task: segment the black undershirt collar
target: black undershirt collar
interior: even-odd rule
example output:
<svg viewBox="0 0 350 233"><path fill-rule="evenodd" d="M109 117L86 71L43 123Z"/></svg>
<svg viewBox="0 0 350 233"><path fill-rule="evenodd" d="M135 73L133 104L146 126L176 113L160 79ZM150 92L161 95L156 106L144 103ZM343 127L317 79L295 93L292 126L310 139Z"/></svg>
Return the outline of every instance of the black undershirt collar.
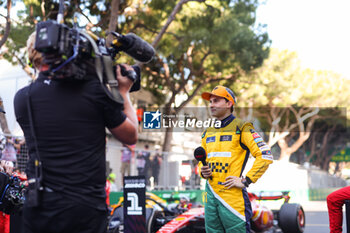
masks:
<svg viewBox="0 0 350 233"><path fill-rule="evenodd" d="M221 128L225 127L232 122L235 118L235 115L234 117L231 113L229 116L222 120L221 121L221 126L217 128Z"/></svg>

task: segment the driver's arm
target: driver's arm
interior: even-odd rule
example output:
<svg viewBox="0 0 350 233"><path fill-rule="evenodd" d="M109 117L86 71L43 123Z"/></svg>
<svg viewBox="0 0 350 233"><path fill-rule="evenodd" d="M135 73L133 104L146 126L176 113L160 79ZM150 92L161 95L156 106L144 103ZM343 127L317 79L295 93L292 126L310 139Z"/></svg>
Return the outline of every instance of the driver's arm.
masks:
<svg viewBox="0 0 350 233"><path fill-rule="evenodd" d="M256 131L255 133L254 127L249 123L244 126L242 132L242 143L248 147L250 152L255 159L254 163L252 167L246 175L246 178L250 180L254 184L265 172L269 166L273 161L273 156L272 156L270 148L262 138Z"/></svg>

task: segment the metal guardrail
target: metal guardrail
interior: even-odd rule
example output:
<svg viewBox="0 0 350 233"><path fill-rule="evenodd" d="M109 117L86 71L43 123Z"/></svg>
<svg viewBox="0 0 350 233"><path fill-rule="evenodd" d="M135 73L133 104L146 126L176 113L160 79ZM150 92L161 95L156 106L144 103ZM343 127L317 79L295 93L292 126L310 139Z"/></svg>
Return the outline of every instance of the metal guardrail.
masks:
<svg viewBox="0 0 350 233"><path fill-rule="evenodd" d="M6 134L0 133L0 158L2 157L2 153L8 137L9 138L11 142L11 144L15 145L16 143L17 147L15 147L16 153L16 160L14 163L15 167L15 171L17 168L20 172L24 172L26 170L27 162L29 158L28 151L28 149L23 140L23 136L17 136Z"/></svg>

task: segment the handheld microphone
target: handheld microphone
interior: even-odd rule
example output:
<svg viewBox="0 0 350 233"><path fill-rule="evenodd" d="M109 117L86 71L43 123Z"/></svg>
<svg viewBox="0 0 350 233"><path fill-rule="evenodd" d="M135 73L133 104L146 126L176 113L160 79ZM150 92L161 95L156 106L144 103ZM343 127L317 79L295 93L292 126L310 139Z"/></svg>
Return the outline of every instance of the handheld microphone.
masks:
<svg viewBox="0 0 350 233"><path fill-rule="evenodd" d="M200 147L196 148L194 152L194 156L196 160L201 161L204 166L207 166L206 159L206 153L204 148L203 147Z"/></svg>
<svg viewBox="0 0 350 233"><path fill-rule="evenodd" d="M123 51L133 58L140 62L145 63L146 63L150 62L155 54L155 51L153 47L147 42L142 39L136 35L132 33L129 33L125 35L121 35L118 39L118 41L122 44L121 49Z"/></svg>
<svg viewBox="0 0 350 233"><path fill-rule="evenodd" d="M5 111L0 107L0 113L4 113L5 115Z"/></svg>
<svg viewBox="0 0 350 233"><path fill-rule="evenodd" d="M207 166L206 157L207 156L206 153L205 149L202 147L197 147L194 152L194 156L196 160L202 162L203 165L206 166ZM211 181L212 180L212 176L210 176Z"/></svg>

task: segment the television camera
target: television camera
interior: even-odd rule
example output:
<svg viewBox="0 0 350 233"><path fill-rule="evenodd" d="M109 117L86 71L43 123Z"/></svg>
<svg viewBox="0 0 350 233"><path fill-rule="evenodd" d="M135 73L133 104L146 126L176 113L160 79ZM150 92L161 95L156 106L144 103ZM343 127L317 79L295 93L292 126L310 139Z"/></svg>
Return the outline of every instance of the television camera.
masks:
<svg viewBox="0 0 350 233"><path fill-rule="evenodd" d="M110 32L114 37L110 47L107 47L104 38L99 38L91 32L78 29L76 22L72 29L62 23L63 7L60 0L60 9L57 21L51 20L37 23L36 34L35 49L43 54L44 62L50 66L49 74L53 77L71 77L78 80L82 80L91 78L91 73L96 73L107 94L115 101L122 103L122 99L117 89L118 83L115 77L114 64L114 60L117 54L122 51L138 61L144 63L151 61L155 53L154 48L148 43L133 33L123 35L116 32ZM133 65L133 71L126 71L124 67L120 65L122 74L131 79L134 83L130 91L138 91L140 88L140 77L141 71L139 65ZM77 21L75 16L74 22Z"/></svg>

